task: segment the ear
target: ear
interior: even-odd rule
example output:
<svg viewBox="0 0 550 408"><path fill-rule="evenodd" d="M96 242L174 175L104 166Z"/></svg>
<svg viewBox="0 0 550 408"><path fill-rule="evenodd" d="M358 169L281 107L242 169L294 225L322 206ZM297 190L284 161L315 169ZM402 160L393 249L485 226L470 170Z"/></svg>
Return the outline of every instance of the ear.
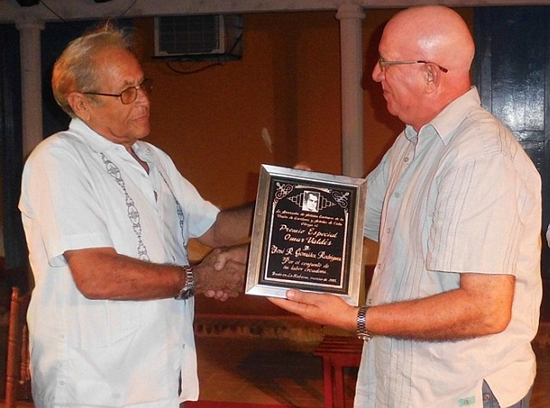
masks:
<svg viewBox="0 0 550 408"><path fill-rule="evenodd" d="M91 114L90 107L90 100L86 96L81 93L77 92L72 92L68 95L67 100L74 113L81 119L86 122L89 120Z"/></svg>
<svg viewBox="0 0 550 408"><path fill-rule="evenodd" d="M434 92L440 85L442 71L438 67L433 64L427 63L429 64L425 64L425 69L424 74L425 72L426 91L429 93Z"/></svg>

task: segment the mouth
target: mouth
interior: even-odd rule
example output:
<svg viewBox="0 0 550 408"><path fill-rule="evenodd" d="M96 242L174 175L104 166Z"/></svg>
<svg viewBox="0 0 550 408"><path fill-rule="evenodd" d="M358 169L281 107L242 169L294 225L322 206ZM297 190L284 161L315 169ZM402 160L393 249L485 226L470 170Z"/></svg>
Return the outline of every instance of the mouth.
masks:
<svg viewBox="0 0 550 408"><path fill-rule="evenodd" d="M140 116L133 119L134 121L142 123L147 122L149 122L149 115L147 114Z"/></svg>

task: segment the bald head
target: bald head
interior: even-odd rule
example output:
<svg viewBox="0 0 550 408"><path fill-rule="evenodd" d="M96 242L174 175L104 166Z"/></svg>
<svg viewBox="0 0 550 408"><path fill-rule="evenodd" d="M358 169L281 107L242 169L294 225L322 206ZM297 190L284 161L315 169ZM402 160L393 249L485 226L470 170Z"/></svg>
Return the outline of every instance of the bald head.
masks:
<svg viewBox="0 0 550 408"><path fill-rule="evenodd" d="M413 59L420 59L437 62L441 66L453 71L469 72L475 51L474 42L468 27L460 15L451 9L443 6L422 6L407 9L395 15L387 24L384 31L383 40L387 40L402 53L404 58Z"/></svg>
<svg viewBox="0 0 550 408"><path fill-rule="evenodd" d="M468 91L471 86L469 70L473 59L475 49L473 39L465 22L456 12L444 6L423 6L412 8L399 12L386 25L379 46L380 62L374 67L372 76L375 81L381 83L389 112L417 130L437 116L447 105Z"/></svg>

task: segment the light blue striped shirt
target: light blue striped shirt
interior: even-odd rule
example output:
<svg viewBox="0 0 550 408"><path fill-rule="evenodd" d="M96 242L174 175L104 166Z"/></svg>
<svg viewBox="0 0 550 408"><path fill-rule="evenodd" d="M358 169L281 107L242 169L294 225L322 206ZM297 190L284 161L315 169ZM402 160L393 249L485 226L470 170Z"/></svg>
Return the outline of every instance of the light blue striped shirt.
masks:
<svg viewBox="0 0 550 408"><path fill-rule="evenodd" d="M367 304L376 305L422 298L459 288L460 273L510 274L516 277L512 319L507 329L499 334L451 342L424 342L375 336L365 347L357 386L356 407L482 407L481 391L483 378L487 381L502 406L509 406L522 398L534 381L536 362L530 343L537 330L542 292L540 271L541 199L541 181L535 166L508 129L480 106L477 90L473 88L445 108L437 117L417 132L408 125L367 180L367 216L365 236L380 242L379 256L367 300Z"/></svg>

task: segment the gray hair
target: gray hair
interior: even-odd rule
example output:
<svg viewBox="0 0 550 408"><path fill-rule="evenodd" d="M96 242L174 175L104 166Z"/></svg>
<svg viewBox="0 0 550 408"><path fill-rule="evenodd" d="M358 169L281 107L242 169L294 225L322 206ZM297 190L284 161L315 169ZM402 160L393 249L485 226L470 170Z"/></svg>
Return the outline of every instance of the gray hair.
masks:
<svg viewBox="0 0 550 408"><path fill-rule="evenodd" d="M97 68L94 59L96 55L106 47L114 46L133 52L133 42L130 34L113 26L110 21L70 42L61 55L54 64L52 76L52 86L54 97L62 109L72 117L77 117L68 102L67 96L72 92L89 92L94 91L97 85Z"/></svg>

